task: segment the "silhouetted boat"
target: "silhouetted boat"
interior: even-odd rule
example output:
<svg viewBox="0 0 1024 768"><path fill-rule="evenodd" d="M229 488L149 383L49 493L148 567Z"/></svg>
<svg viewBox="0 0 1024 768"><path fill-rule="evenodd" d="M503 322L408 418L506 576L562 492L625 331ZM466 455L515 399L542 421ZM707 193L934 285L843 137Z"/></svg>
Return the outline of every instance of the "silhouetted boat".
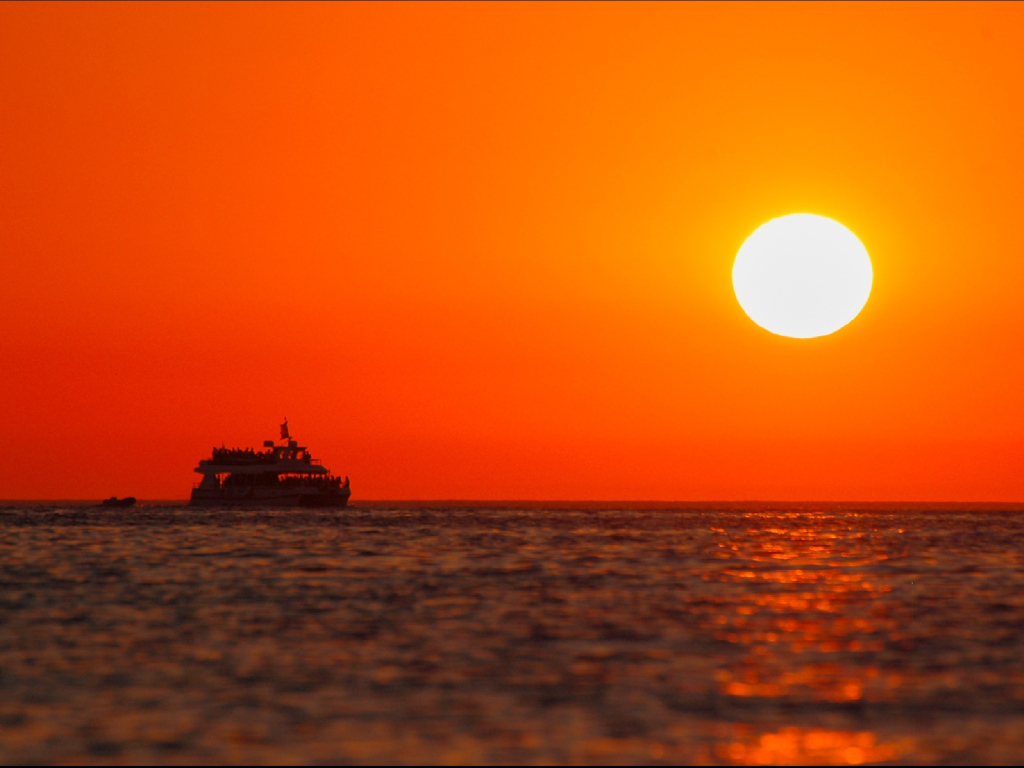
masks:
<svg viewBox="0 0 1024 768"><path fill-rule="evenodd" d="M269 439L263 443L266 450L214 448L209 459L202 459L194 471L203 475L202 481L193 487L190 502L194 506L268 507L273 506L295 507L346 507L350 494L349 479L336 477L295 440L290 439L287 420L281 426L282 446Z"/></svg>
<svg viewBox="0 0 1024 768"><path fill-rule="evenodd" d="M136 504L136 497L131 497L119 498L115 496L102 500L102 506L111 507L129 507Z"/></svg>

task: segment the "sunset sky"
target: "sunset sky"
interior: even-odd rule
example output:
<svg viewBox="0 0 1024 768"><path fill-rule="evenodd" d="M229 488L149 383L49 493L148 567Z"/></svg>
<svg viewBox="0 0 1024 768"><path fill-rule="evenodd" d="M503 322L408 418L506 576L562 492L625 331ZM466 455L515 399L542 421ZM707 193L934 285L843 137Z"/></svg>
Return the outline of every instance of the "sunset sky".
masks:
<svg viewBox="0 0 1024 768"><path fill-rule="evenodd" d="M197 461L215 444L260 446L287 416L294 436L352 483L353 498L620 499L1024 500L1024 6L1017 4L651 4L38 5L0 4L0 411L7 458L0 464L0 498L188 497ZM797 211L832 217L857 234L874 262L874 289L860 317L833 335L805 341L774 336L748 320L732 292L732 262L745 238L767 220Z"/></svg>

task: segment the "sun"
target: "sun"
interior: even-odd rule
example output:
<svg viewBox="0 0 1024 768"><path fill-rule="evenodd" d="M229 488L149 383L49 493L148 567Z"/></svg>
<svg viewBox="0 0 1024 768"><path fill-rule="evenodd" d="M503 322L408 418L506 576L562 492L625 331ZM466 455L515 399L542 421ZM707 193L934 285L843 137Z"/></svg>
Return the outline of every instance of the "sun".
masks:
<svg viewBox="0 0 1024 768"><path fill-rule="evenodd" d="M733 286L739 303L748 316L758 325L774 334L795 338L812 338L831 334L848 324L860 313L870 295L873 279L872 263L866 249L852 232L840 223L822 216L800 213L772 219L755 230L740 247L733 266Z"/></svg>

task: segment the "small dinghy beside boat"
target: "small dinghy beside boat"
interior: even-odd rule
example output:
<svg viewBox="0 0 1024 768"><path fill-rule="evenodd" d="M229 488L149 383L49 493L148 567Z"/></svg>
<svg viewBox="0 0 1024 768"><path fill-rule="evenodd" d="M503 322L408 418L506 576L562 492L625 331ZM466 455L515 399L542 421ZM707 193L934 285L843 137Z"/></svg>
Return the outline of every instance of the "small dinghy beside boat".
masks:
<svg viewBox="0 0 1024 768"><path fill-rule="evenodd" d="M102 500L102 506L107 507L130 507L136 505L136 497L131 497L119 498L115 496Z"/></svg>

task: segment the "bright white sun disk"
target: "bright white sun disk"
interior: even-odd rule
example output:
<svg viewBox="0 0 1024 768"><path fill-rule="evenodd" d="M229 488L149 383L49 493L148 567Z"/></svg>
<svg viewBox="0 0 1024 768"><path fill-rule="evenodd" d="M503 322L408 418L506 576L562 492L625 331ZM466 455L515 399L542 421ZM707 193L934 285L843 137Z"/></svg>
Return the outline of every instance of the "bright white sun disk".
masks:
<svg viewBox="0 0 1024 768"><path fill-rule="evenodd" d="M733 266L733 285L739 303L749 317L762 328L779 335L796 338L810 338L831 334L846 325L858 315L868 299L872 287L873 271L868 252L852 232L834 220L811 214L793 214L769 221L754 231L741 246Z"/></svg>

